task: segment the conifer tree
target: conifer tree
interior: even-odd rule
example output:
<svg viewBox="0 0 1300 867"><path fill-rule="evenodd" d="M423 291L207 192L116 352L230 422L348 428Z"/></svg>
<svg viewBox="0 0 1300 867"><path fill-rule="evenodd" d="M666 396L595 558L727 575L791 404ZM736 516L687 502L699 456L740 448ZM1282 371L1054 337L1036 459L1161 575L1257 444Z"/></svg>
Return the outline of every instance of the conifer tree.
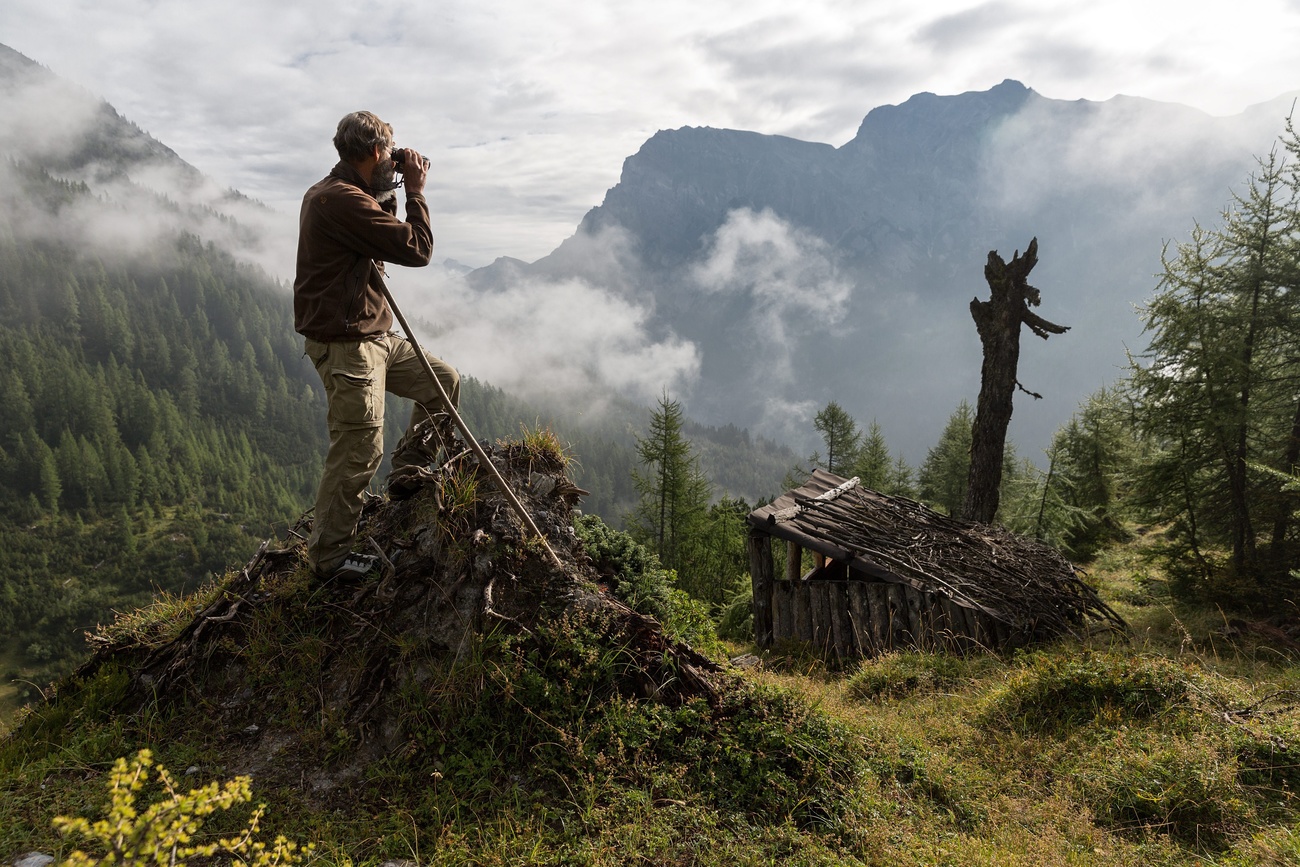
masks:
<svg viewBox="0 0 1300 867"><path fill-rule="evenodd" d="M919 473L919 492L921 499L953 515L959 515L964 501L969 473L974 412L969 402L963 399L950 417L938 442L927 454Z"/></svg>
<svg viewBox="0 0 1300 867"><path fill-rule="evenodd" d="M1264 572L1256 540L1268 522L1284 527L1274 543L1281 545L1290 509L1274 477L1251 470L1252 462L1275 467L1285 460L1300 378L1293 323L1300 320L1296 189L1289 184L1285 162L1274 152L1261 161L1244 194L1238 195L1217 231L1195 227L1190 240L1165 257L1162 280L1143 317L1151 340L1131 375L1141 426L1163 449L1145 468L1143 488L1158 518L1177 521L1191 550L1202 564L1206 546L1227 545L1233 572L1258 579Z"/></svg>
<svg viewBox="0 0 1300 867"><path fill-rule="evenodd" d="M710 485L698 468L698 461L689 442L683 434L684 416L679 402L670 399L665 391L652 414L646 436L637 438L637 453L646 472L633 471L634 484L641 499L631 518L632 534L653 550L666 568L675 569L681 567L683 551L704 517L710 498Z"/></svg>
<svg viewBox="0 0 1300 867"><path fill-rule="evenodd" d="M882 431L878 423L873 419L864 435L850 474L858 477L864 487L886 493L890 492L895 465Z"/></svg>
<svg viewBox="0 0 1300 867"><path fill-rule="evenodd" d="M853 419L838 403L831 401L815 416L814 427L822 436L825 447L825 469L834 474L843 475L850 470L856 459L858 448L862 435Z"/></svg>

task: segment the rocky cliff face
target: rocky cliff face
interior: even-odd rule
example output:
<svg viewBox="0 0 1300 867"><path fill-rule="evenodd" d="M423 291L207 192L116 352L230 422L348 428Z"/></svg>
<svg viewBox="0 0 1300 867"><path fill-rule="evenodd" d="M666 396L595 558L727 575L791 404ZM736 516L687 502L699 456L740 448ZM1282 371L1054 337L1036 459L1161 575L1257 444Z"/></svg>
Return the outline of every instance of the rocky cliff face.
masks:
<svg viewBox="0 0 1300 867"><path fill-rule="evenodd" d="M555 252L533 264L481 268L471 282L486 288L523 276L580 277L653 305L656 327L696 342L703 358L700 379L685 403L706 422L729 421L776 435L811 434L811 409L835 398L860 420L879 419L889 439L918 460L959 399L976 397L980 349L966 308L972 296L985 293L981 268L991 248L1008 256L1038 236L1042 262L1035 281L1044 293L1044 315L1073 327L1070 335L1051 347L1027 346L1026 373L1046 400L1023 409L1013 424L1013 437L1032 455L1087 394L1120 375L1127 349L1141 348L1140 324L1132 309L1155 286L1163 241L1185 236L1195 221L1211 224L1279 132L1289 104L1284 98L1220 120L1190 108L1125 97L1099 102L1050 100L1015 81L984 91L944 97L926 93L869 112L854 139L839 147L741 131L694 128L658 132L626 161L620 181Z"/></svg>

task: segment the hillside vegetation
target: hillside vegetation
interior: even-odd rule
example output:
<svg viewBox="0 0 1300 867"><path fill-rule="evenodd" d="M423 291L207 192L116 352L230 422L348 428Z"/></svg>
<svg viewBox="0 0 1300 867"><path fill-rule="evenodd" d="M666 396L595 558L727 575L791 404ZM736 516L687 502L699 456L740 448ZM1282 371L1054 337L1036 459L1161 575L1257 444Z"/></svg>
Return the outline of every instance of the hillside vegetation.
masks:
<svg viewBox="0 0 1300 867"><path fill-rule="evenodd" d="M105 630L97 661L28 713L0 750L0 858L35 849L64 857L89 841L56 832L53 817L103 817L112 762L146 748L174 773L180 791L252 773L252 800L211 816L194 840L211 842L246 825L259 802L261 838L314 844L311 863L350 864L409 858L423 864L1114 864L1289 864L1299 857L1300 669L1276 626L1235 620L1176 602L1151 554L1157 533L1103 554L1092 577L1133 627L1132 635L1058 644L1004 657L896 653L836 671L795 647L778 647L751 669L714 668L670 643L651 654L634 619L569 604L601 573L610 597L664 618L668 633L719 653L710 625L653 573L654 558L607 529L562 543L562 516L547 526L568 565L562 577L500 520L500 501L485 486L468 499L462 472L411 503L369 508L364 532L392 555L395 571L351 585L309 587L296 539L189 598L161 601ZM471 614L458 628L432 591ZM153 782L137 793L141 808L165 796ZM466 643L447 643L467 622L479 624ZM484 582L497 617L481 617ZM476 527L492 535L475 551Z"/></svg>
<svg viewBox="0 0 1300 867"><path fill-rule="evenodd" d="M251 553L265 537L282 532L311 504L327 444L323 390L293 330L289 290L224 250L189 234L162 235L143 252L120 255L53 236L40 242L25 235L0 211L0 357L8 372L0 387L0 551L0 717L75 665L86 651L81 633L111 619L112 612L147 605L156 592L183 593ZM637 500L630 469L636 464L636 437L650 410L614 400L607 414L574 425L562 411L536 406L477 380L466 370L463 413L472 430L484 439L518 433L523 425L551 424L577 454L573 476L592 493L584 507L618 525ZM793 457L788 450L730 427L690 426L720 492L753 498L772 495ZM64 182L28 165L10 166L22 188L0 191L0 201L37 202L52 221L70 207L115 212L83 185ZM392 399L386 417L389 451L405 426L410 403Z"/></svg>

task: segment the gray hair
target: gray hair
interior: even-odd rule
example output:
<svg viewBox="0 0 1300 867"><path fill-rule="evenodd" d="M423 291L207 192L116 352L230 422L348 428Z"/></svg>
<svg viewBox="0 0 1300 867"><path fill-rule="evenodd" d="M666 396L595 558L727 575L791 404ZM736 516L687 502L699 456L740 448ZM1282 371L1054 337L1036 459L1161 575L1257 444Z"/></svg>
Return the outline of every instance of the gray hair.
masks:
<svg viewBox="0 0 1300 867"><path fill-rule="evenodd" d="M333 142L340 157L348 161L360 161L371 155L375 146L380 146L381 150L391 147L393 140L391 125L384 122L373 113L366 111L356 111L345 116L339 121Z"/></svg>

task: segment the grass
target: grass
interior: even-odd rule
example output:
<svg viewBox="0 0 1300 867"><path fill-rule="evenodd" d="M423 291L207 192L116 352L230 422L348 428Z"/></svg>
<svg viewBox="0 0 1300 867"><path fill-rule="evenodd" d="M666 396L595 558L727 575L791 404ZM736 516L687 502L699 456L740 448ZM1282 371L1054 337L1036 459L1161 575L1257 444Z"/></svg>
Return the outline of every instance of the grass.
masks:
<svg viewBox="0 0 1300 867"><path fill-rule="evenodd" d="M1224 613L1175 604L1142 539L1100 556L1089 578L1134 627L1128 641L1104 634L1000 657L898 652L834 672L806 653L771 654L714 708L699 699L673 705L639 699L619 688L636 662L589 623L564 621L539 634L491 637L455 660L432 656L418 643L403 644L394 678L410 672L391 711L405 736L405 751L368 766L342 800L322 805L264 776L253 780L253 799L269 801L263 831L317 844L313 863L344 865L408 858L426 864L1132 865L1280 865L1300 862L1300 665L1255 639L1224 637ZM104 713L124 686L124 674L108 666L91 684L22 721L24 736L0 743L0 860L34 849L66 855L51 823L55 815L97 816L112 760L147 745L172 769L198 768L193 786L224 778L222 736L188 713L159 713L132 725ZM360 746L306 694L327 649L324 633L293 632L293 620L269 620L249 635L250 675L277 692L275 712L317 733L310 745L326 762L343 761ZM162 634L161 607L120 626L142 639ZM607 538L601 556L619 563L636 555ZM212 833L239 826L240 813Z"/></svg>

